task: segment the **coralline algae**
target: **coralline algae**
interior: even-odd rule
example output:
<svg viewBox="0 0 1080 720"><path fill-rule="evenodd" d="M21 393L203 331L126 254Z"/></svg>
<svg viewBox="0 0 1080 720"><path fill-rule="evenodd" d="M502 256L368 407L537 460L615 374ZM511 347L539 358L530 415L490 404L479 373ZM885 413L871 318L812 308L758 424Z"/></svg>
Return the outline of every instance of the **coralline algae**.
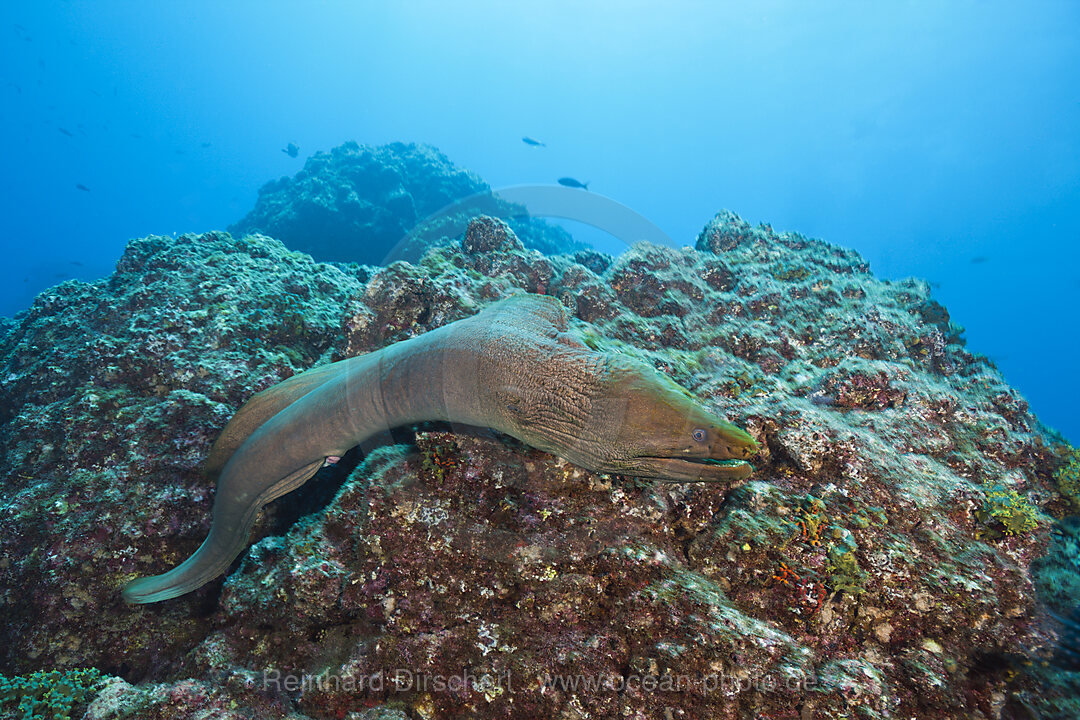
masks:
<svg viewBox="0 0 1080 720"><path fill-rule="evenodd" d="M88 718L429 718L626 717L630 718L1003 717L1032 705L1045 717L1074 717L1066 675L1045 668L1055 638L1038 593L1061 615L1076 580L1076 535L1054 521L1075 509L1060 489L1068 453L987 360L971 353L924 281L877 281L857 253L720 214L702 232L694 249L637 245L616 259L593 252L548 256L524 247L499 220L478 219L460 244L431 249L418 263L378 268L321 264L262 235L235 239L223 233L132 241L112 277L97 283L67 282L41 295L29 310L0 326L0 465L5 481L0 527L0 672L20 676L44 669L94 667L111 676L89 707ZM228 577L169 604L131 609L118 596L123 582L181 561L206 537L213 491L199 471L213 437L248 396L314 364L362 353L467 316L494 299L522 291L553 295L568 307L589 344L646 359L755 436L763 448L756 473L742 487L676 486L595 474L483 430L434 425L372 447L325 507L285 527L291 496L269 505L240 564Z"/></svg>

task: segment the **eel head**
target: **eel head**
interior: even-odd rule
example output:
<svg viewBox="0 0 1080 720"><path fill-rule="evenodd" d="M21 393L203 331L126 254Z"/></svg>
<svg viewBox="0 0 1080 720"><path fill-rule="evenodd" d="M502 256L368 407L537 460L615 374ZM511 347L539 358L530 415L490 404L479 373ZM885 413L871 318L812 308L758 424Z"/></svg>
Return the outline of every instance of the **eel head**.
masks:
<svg viewBox="0 0 1080 720"><path fill-rule="evenodd" d="M600 470L641 477L650 477L673 482L710 482L739 480L748 476L754 469L746 460L758 452L757 444L748 433L703 408L687 391L649 366L622 358L612 359L605 374L604 393L597 400L600 418L608 425L609 441L604 443L608 452L601 462Z"/></svg>

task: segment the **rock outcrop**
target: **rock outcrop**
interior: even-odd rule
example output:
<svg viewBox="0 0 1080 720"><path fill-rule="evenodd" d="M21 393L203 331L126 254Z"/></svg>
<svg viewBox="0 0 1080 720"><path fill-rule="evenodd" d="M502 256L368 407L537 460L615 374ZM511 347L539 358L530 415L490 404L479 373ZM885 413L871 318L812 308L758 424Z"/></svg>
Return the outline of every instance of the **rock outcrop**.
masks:
<svg viewBox="0 0 1080 720"><path fill-rule="evenodd" d="M132 241L112 277L97 283L67 282L41 295L29 310L0 327L0 671L7 675L92 666L108 676L95 682L87 718L459 718L612 717L641 718L1018 717L1025 704L1048 717L1076 717L1070 673L1050 665L1056 630L1040 597L1063 616L1077 577L1075 524L1056 522L1075 509L1059 481L1066 453L989 361L971 353L923 281L880 282L856 253L721 213L704 229L694 249L637 245L615 259L591 252L547 257L526 247L498 220L478 219L460 245L436 247L417 261L374 270L320 263L262 235L235 239L223 233ZM161 572L189 555L207 534L213 490L199 468L217 432L248 396L314 364L362 353L443 325L515 291L559 297L590 345L644 358L754 435L763 448L754 476L739 487L668 485L594 473L483 430L433 425L402 433L322 471L299 490L267 507L246 554L228 576L167 604L126 607L118 589L133 576Z"/></svg>
<svg viewBox="0 0 1080 720"><path fill-rule="evenodd" d="M455 166L445 155L429 145L396 143L375 147L349 142L325 152L314 153L296 175L265 183L251 212L228 230L236 237L259 232L281 240L289 248L311 254L316 260L383 265L395 260L416 261L428 248L454 238L456 231L474 212L447 210L455 203L473 197L472 204L491 214L503 214L526 246L548 254L585 248L559 227L534 218L518 217L525 211L491 195L491 188L475 174Z"/></svg>

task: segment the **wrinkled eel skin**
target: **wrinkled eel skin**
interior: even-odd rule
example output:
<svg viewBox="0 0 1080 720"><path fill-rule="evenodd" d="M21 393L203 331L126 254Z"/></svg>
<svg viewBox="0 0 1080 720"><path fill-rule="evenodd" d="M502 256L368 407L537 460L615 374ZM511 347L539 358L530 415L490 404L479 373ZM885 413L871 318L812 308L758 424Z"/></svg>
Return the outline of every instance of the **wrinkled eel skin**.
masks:
<svg viewBox="0 0 1080 720"><path fill-rule="evenodd" d="M177 597L198 588L222 573L246 546L257 514L265 504L302 485L330 457L339 456L378 432L423 421L446 421L493 428L590 470L679 482L730 481L746 477L754 469L744 460L758 450L752 436L703 409L684 389L646 365L621 356L592 351L568 331L562 304L548 296L516 295L493 304L482 312L372 353L309 370L252 397L231 419L211 449L206 472L217 484L210 535L189 559L165 574L133 580L122 591L128 603L150 603Z"/></svg>

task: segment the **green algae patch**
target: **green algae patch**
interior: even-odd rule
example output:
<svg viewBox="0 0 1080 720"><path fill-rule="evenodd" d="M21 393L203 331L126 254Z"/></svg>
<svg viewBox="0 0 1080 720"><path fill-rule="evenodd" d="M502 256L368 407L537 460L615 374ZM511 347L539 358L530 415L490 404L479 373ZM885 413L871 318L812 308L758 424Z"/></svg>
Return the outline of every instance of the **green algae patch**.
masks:
<svg viewBox="0 0 1080 720"><path fill-rule="evenodd" d="M1059 491L1072 505L1076 510L1080 512L1080 449L1065 445L1059 449L1058 453L1064 463L1054 472L1053 477Z"/></svg>
<svg viewBox="0 0 1080 720"><path fill-rule="evenodd" d="M95 668L40 671L26 676L7 677L0 674L0 709L5 713L4 717L17 717L26 720L69 720L77 707L83 709L100 688L105 676Z"/></svg>
<svg viewBox="0 0 1080 720"><path fill-rule="evenodd" d="M989 529L989 535L1016 535L1036 529L1039 525L1039 513L1029 502L1013 490L1009 490L1001 486L994 486L987 494L981 509L976 512L976 516Z"/></svg>
<svg viewBox="0 0 1080 720"><path fill-rule="evenodd" d="M829 577L828 585L833 591L846 593L854 598L866 592L864 585L867 574L861 570L854 548L847 544L838 544L829 549L827 570Z"/></svg>
<svg viewBox="0 0 1080 720"><path fill-rule="evenodd" d="M786 282L796 282L804 280L814 274L811 269L801 265L795 265L781 262L769 269L769 273L775 280Z"/></svg>
<svg viewBox="0 0 1080 720"><path fill-rule="evenodd" d="M459 446L452 440L431 442L426 436L423 443L421 458L421 467L424 472L441 484L448 473L459 467L462 461L458 458Z"/></svg>

